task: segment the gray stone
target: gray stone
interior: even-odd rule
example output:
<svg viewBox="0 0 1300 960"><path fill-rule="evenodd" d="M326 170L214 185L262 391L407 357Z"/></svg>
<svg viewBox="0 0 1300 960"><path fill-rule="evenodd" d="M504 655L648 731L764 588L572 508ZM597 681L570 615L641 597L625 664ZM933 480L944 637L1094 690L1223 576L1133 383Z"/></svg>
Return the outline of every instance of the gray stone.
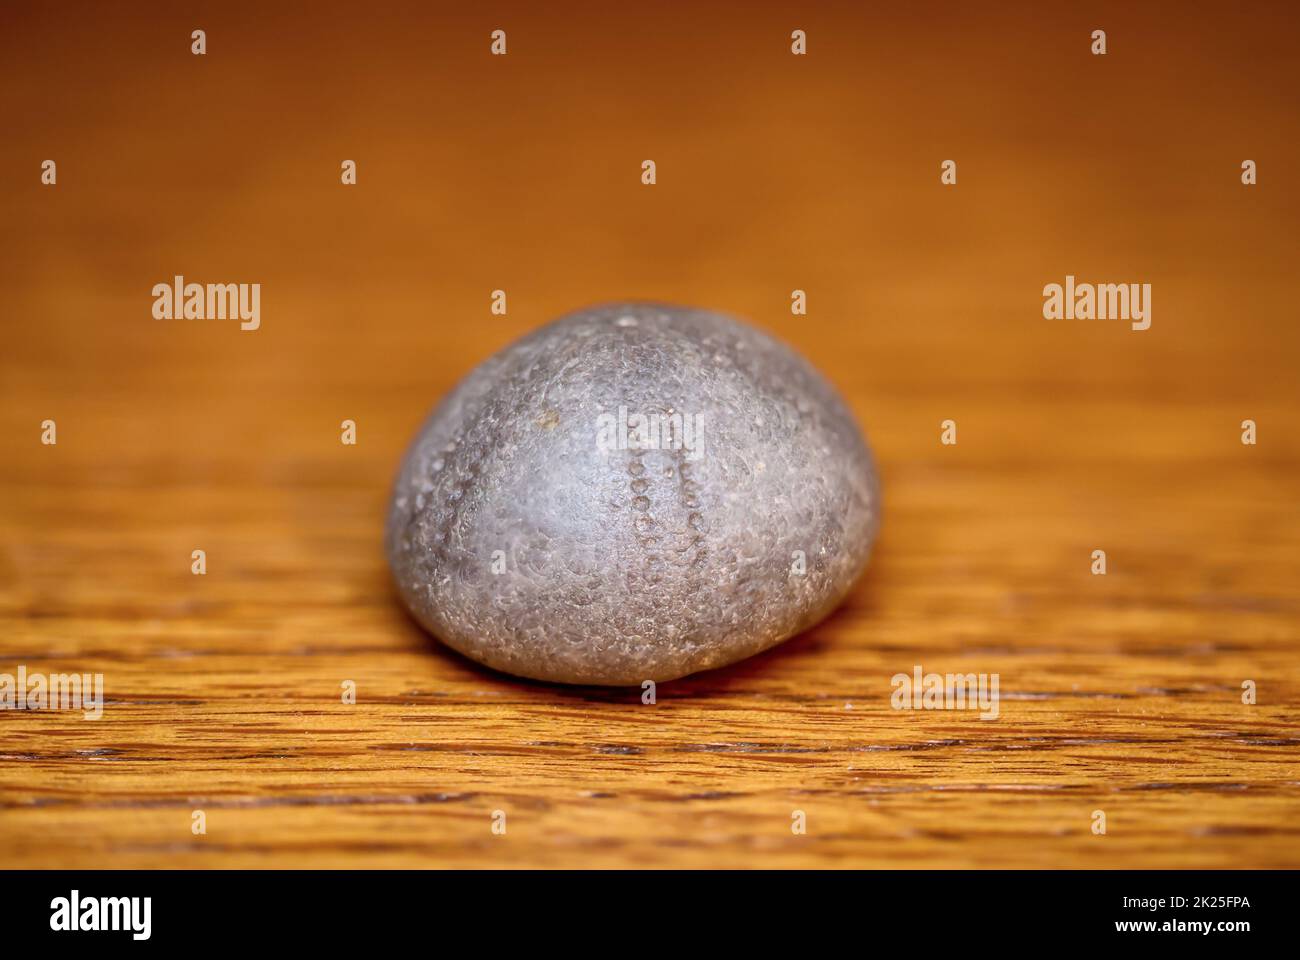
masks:
<svg viewBox="0 0 1300 960"><path fill-rule="evenodd" d="M878 521L879 493L871 454L849 410L825 379L789 348L754 328L719 314L667 305L638 303L601 306L565 316L489 357L456 386L421 427L399 471L387 524L387 552L401 596L417 620L447 644L478 662L512 674L562 683L624 685L667 680L748 658L819 622L841 601L866 563Z"/></svg>

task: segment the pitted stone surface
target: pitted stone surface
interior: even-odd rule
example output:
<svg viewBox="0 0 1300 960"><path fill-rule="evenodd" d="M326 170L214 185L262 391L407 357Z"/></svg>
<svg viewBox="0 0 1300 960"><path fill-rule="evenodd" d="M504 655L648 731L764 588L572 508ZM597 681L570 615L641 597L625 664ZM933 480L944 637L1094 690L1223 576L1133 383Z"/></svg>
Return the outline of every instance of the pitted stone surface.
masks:
<svg viewBox="0 0 1300 960"><path fill-rule="evenodd" d="M402 598L418 621L441 640L476 661L515 675L563 683L625 685L667 680L748 658L815 624L840 602L866 563L878 521L879 497L873 458L851 414L826 380L788 347L745 324L716 313L657 304L607 305L568 315L494 354L457 385L421 427L399 471L387 523L387 552ZM650 450L638 417L653 414L674 427ZM674 414L698 428L694 436L678 429Z"/></svg>

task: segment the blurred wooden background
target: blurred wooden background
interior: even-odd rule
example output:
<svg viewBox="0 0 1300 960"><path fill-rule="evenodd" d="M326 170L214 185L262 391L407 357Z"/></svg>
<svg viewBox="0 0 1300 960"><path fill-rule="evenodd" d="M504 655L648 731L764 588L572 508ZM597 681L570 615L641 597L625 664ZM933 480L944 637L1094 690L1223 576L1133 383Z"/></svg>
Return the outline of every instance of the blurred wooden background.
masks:
<svg viewBox="0 0 1300 960"><path fill-rule="evenodd" d="M1090 5L1089 10L923 3L887 13L842 6L672 4L623 12L600 5L500 5L488 15L432 6L113 8L15 3L1 10L0 325L0 671L103 672L109 701L99 722L56 712L0 712L0 864L7 866L1300 866L1300 560L1297 263L1297 22L1288 6ZM633 690L563 689L491 674L439 647L402 614L380 551L384 502L402 449L429 406L477 361L555 315L592 302L630 297L686 302L740 314L795 345L840 387L868 430L884 473L886 521L870 571L842 610L813 632L738 666L661 686L655 707ZM1041 319L1041 288L1065 277L1153 284L1153 326ZM918 663L927 671L1000 673L1002 716L891 710L889 677ZM150 287L179 273L199 282L262 282L262 325L152 320ZM509 55L490 57L488 34L506 28ZM791 29L807 30L809 55L790 56ZM792 289L808 291L808 317L789 314ZM1089 575L1091 550L1107 550L1109 575ZM357 160L358 185L339 185L341 160ZM1094 28L1108 30L1108 55L1089 55ZM958 161L958 185L939 185L943 159ZM495 288L509 293L507 317L487 311ZM1258 186L1240 184L1241 160L1259 163ZM58 185L40 185L42 160L58 161ZM938 443L945 418L958 422L958 445ZM191 550L207 551L208 574L191 576ZM194 28L207 29L208 54L189 53ZM638 182L643 159L659 164L655 187ZM339 444L345 418L358 422L358 445ZM1258 445L1239 443L1245 418L1258 421ZM39 443L44 419L57 420L57 446ZM1242 681L1258 683L1258 705L1241 703ZM342 681L356 681L358 704L340 702ZM1106 811L1108 834L1091 833L1093 810Z"/></svg>

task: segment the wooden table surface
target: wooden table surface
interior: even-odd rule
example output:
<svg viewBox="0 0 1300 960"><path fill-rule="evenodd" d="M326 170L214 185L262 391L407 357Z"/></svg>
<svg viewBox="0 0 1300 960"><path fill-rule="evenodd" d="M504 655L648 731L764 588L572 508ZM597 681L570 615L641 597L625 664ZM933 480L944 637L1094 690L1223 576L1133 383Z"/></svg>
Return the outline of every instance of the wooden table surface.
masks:
<svg viewBox="0 0 1300 960"><path fill-rule="evenodd" d="M0 15L3 348L0 352L0 672L102 672L107 699L100 721L50 709L0 712L0 865L11 867L563 866L1180 867L1300 866L1300 439L1296 20L1284 5L1226 19L1217 8L982 9L920 4L898 12L669 6L651 18L599 7L275 11L227 5L195 13L6 4ZM737 666L662 685L652 706L635 690L554 687L490 673L437 645L402 613L380 545L387 490L404 446L429 407L481 358L558 314L592 302L629 297L687 302L743 315L800 349L841 389L873 441L884 479L884 526L869 570L840 611L809 633ZM179 273L199 282L261 282L263 324L153 320L151 287ZM1152 325L1043 319L1041 289L1064 278L1153 284ZM891 676L924 671L1000 674L1001 715L891 709ZM508 56L487 54L492 28L508 29ZM1106 27L1109 54L1090 56L1088 34ZM809 55L789 54L792 28L808 30ZM941 160L958 161L957 186L939 184ZM508 291L507 316L489 314L491 290ZM357 160L358 184L339 184L341 160ZM789 312L793 289L808 291L808 316ZM194 28L207 28L208 54L189 53ZM1240 183L1242 160L1258 162L1258 185ZM1257 421L1258 444L1240 443L1242 420ZM342 420L356 420L357 445L340 443ZM57 184L39 183L45 158L57 160ZM657 184L639 183L645 158L657 160ZM958 443L940 444L942 420L957 422ZM1106 550L1108 574L1091 575L1093 550ZM207 575L190 573L194 549L207 551ZM57 445L41 443L43 420L57 422Z"/></svg>

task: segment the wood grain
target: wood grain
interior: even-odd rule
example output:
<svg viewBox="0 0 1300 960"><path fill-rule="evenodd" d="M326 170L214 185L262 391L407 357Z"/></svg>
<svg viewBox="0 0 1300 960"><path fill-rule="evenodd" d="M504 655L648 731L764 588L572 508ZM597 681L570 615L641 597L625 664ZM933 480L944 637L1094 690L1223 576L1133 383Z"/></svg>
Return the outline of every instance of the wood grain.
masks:
<svg viewBox="0 0 1300 960"><path fill-rule="evenodd" d="M0 671L103 672L108 703L99 722L57 711L0 712L0 863L7 867L457 866L1300 867L1300 533L1296 299L1296 24L1285 6L1226 22L1210 8L968 11L922 6L886 15L837 6L804 17L811 55L789 56L790 10L760 5L744 18L682 6L647 26L613 9L503 7L512 52L492 63L485 37L499 23L455 10L276 13L232 6L205 13L210 54L188 54L192 15L163 8L134 16L5 5L0 112L12 121L0 159L4 344L0 371ZM556 314L594 301L631 296L699 303L747 316L807 354L845 394L875 444L885 487L884 527L869 572L841 610L815 630L744 664L661 686L653 707L636 690L566 689L491 674L431 641L399 609L381 556L382 515L398 456L426 411L475 362ZM263 326L152 320L150 287L180 272L199 281L263 283ZM1043 320L1040 290L1065 276L1153 284L1153 326ZM891 709L890 678L919 664L927 671L1000 674L1001 715ZM1086 54L1095 15L1111 34L1107 59ZM940 187L939 161L958 159L959 185ZM341 159L358 159L358 186L338 185ZM789 315L793 288L809 290L809 316ZM1239 184L1243 158L1260 162L1258 187ZM38 183L44 157L59 159L58 185ZM509 291L508 316L487 313L494 288ZM658 159L659 184L638 184L644 158ZM343 418L358 422L357 446L338 442ZM1109 574L1090 575L1092 550L1107 550ZM39 443L43 419L58 421L58 445ZM1239 442L1244 418L1258 421L1258 445ZM191 550L207 551L208 574L190 574ZM958 444L939 444L945 418L958 422ZM1258 683L1258 704L1242 704L1242 681ZM342 681L356 681L358 703L341 703Z"/></svg>

